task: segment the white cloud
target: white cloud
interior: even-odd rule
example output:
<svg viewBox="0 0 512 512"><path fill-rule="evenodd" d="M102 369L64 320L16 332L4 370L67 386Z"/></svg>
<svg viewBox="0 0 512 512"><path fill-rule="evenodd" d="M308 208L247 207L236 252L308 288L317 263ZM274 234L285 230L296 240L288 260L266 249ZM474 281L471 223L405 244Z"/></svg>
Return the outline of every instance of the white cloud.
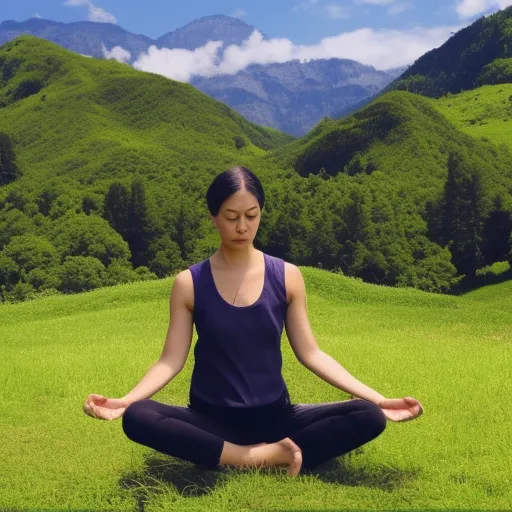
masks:
<svg viewBox="0 0 512 512"><path fill-rule="evenodd" d="M512 5L512 1L508 0L459 0L456 7L456 11L460 18L469 18L484 13L491 13L509 6Z"/></svg>
<svg viewBox="0 0 512 512"><path fill-rule="evenodd" d="M113 47L109 52L102 42L102 52L105 59L114 59L120 62L125 63L129 61L131 57L131 53L123 48L118 46Z"/></svg>
<svg viewBox="0 0 512 512"><path fill-rule="evenodd" d="M115 16L99 7L95 6L90 0L66 0L63 5L73 6L77 6L88 5L88 21L117 24L117 20Z"/></svg>
<svg viewBox="0 0 512 512"><path fill-rule="evenodd" d="M109 23L116 24L117 22L116 17L104 10L91 4L89 6L89 15L88 17L89 21L99 22L104 23Z"/></svg>
<svg viewBox="0 0 512 512"><path fill-rule="evenodd" d="M178 81L188 82L194 76L210 77L221 74L234 74L252 64L280 63L298 59L303 62L317 59L340 58L352 59L382 70L411 64L428 51L440 46L450 37L450 33L460 30L463 26L440 26L432 28L417 27L406 30L376 30L369 28L364 28L323 39L319 43L311 45L296 45L287 39L275 39L265 40L257 30L241 45L231 45L225 48L223 55L219 56L219 51L223 44L221 41L210 41L204 46L195 50L158 48L152 45L146 54L141 54L133 66L143 71L157 73Z"/></svg>
<svg viewBox="0 0 512 512"><path fill-rule="evenodd" d="M41 19L41 15L40 14L36 12L37 13L34 13L33 17Z"/></svg>
<svg viewBox="0 0 512 512"><path fill-rule="evenodd" d="M335 19L348 18L349 16L342 7L336 4L330 4L325 6L324 5L324 9L330 18Z"/></svg>
<svg viewBox="0 0 512 512"><path fill-rule="evenodd" d="M240 8L238 8L229 16L236 18L241 18L247 15L247 12L244 10Z"/></svg>

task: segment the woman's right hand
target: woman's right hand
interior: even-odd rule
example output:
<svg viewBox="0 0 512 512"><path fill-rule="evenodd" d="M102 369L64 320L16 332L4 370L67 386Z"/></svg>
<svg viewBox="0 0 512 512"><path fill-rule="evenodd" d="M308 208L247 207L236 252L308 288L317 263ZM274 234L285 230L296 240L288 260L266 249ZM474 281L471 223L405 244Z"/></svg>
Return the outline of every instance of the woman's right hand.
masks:
<svg viewBox="0 0 512 512"><path fill-rule="evenodd" d="M113 420L122 416L128 406L131 402L123 399L109 398L96 394L89 394L83 405L83 411L88 415L94 418L106 420Z"/></svg>

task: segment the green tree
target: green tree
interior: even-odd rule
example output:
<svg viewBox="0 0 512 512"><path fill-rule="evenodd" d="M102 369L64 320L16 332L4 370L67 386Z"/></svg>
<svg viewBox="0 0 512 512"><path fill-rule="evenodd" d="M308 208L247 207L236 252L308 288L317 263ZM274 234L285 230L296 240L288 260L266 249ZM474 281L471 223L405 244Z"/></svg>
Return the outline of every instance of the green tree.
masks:
<svg viewBox="0 0 512 512"><path fill-rule="evenodd" d="M9 184L14 181L20 176L20 172L15 162L15 155L11 141L8 135L4 132L0 132L0 186Z"/></svg>
<svg viewBox="0 0 512 512"><path fill-rule="evenodd" d="M13 208L9 210L0 210L0 250L6 245L13 236L18 236L35 232L36 228L33 220L24 213L16 208Z"/></svg>
<svg viewBox="0 0 512 512"><path fill-rule="evenodd" d="M67 214L54 221L52 228L52 236L55 244L62 256L90 256L98 259L104 266L108 266L112 260L118 259L129 261L130 253L127 242L116 232L110 226L106 220L95 214L88 215L83 212L79 214Z"/></svg>
<svg viewBox="0 0 512 512"><path fill-rule="evenodd" d="M43 237L31 234L14 236L5 247L3 252L7 257L12 259L18 266L22 272L27 273L36 268L44 268L53 267L58 264L59 260L58 252L56 248L50 241Z"/></svg>
<svg viewBox="0 0 512 512"><path fill-rule="evenodd" d="M475 275L477 269L484 265L482 231L487 212L484 184L482 176L478 169L472 169L468 161L463 154L456 152L450 152L448 162L448 174L441 206L442 220L441 243L449 246L452 257L452 262L461 274Z"/></svg>
<svg viewBox="0 0 512 512"><path fill-rule="evenodd" d="M59 269L59 274L60 284L58 290L64 293L77 293L98 288L104 285L105 279L105 267L98 259L91 256L67 256L63 264Z"/></svg>
<svg viewBox="0 0 512 512"><path fill-rule="evenodd" d="M110 185L104 201L104 217L115 230L126 240L128 239L129 223L130 193L123 183L115 182Z"/></svg>

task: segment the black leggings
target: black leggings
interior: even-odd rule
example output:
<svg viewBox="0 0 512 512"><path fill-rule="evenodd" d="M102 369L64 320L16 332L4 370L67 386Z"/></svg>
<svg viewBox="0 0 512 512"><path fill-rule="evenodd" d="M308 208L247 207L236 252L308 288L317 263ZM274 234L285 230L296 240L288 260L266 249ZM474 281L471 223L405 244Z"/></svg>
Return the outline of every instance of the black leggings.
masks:
<svg viewBox="0 0 512 512"><path fill-rule="evenodd" d="M387 419L381 409L373 403L362 399L355 399L337 402L316 404L289 404L275 408L266 406L242 410L235 408L197 408L169 405L149 399L132 402L122 415L122 428L128 439L163 453L212 469L218 468L224 441L242 445L256 444L261 442L272 443L289 436L301 449L303 458L302 468L310 469L332 458L345 454L377 437L384 431Z"/></svg>

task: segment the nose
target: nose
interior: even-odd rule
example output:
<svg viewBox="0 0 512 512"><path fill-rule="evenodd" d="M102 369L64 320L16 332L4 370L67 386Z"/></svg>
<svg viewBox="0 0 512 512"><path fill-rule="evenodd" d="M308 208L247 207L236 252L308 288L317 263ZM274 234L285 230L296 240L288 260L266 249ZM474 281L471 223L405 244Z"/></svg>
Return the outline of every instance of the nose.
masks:
<svg viewBox="0 0 512 512"><path fill-rule="evenodd" d="M237 224L237 232L242 235L243 234L247 231L246 222L247 221L243 220L238 223Z"/></svg>

